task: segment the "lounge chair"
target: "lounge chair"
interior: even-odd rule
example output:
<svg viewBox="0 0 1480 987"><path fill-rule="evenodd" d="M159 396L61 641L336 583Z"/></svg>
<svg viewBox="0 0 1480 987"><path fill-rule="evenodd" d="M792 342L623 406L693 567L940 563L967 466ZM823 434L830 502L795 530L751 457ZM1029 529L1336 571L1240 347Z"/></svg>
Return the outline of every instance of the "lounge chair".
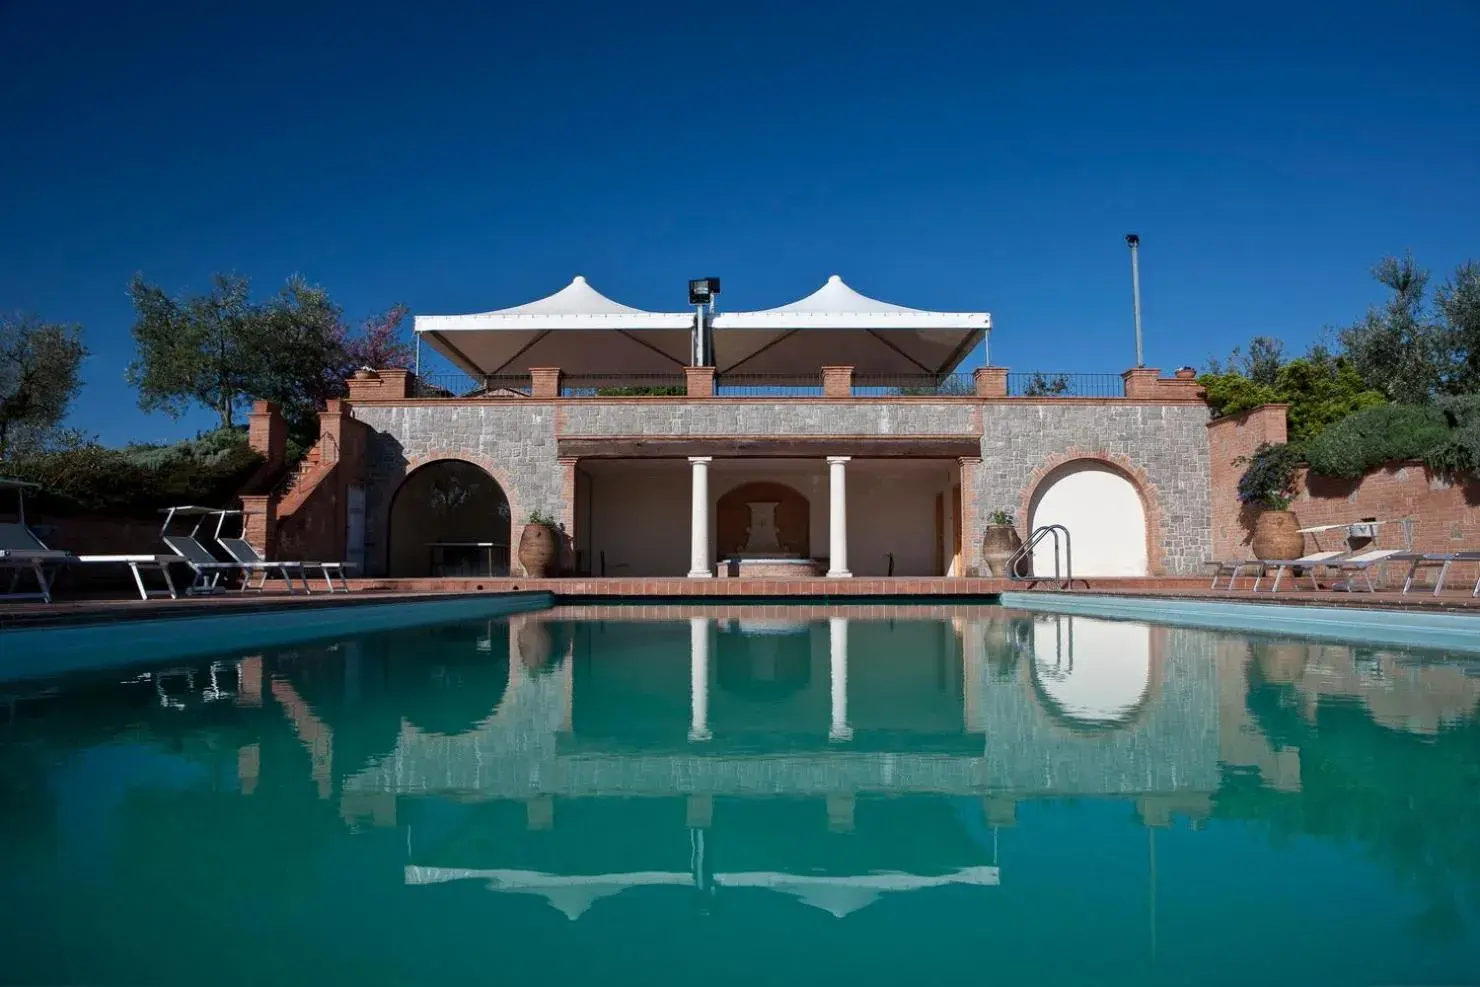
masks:
<svg viewBox="0 0 1480 987"><path fill-rule="evenodd" d="M242 567L238 563L220 561L199 541L198 534L206 519L221 513L219 509L192 506L171 507L164 512L166 517L161 529L161 540L176 555L174 560L186 566L194 573L192 581L185 591L188 596L213 594L225 590L220 581ZM171 525L176 518L196 518L196 523L188 534L171 533Z"/></svg>
<svg viewBox="0 0 1480 987"><path fill-rule="evenodd" d="M1451 553L1425 553L1414 556L1411 560L1411 565L1405 580L1402 592L1406 595L1412 587L1419 568L1439 566L1440 570L1432 592L1434 596L1440 595L1452 564L1456 562L1473 562L1480 563L1480 551L1464 551ZM1480 596L1480 578L1477 578L1471 597Z"/></svg>
<svg viewBox="0 0 1480 987"><path fill-rule="evenodd" d="M181 562L181 558L175 554L167 555L86 555L77 557L77 561L84 564L95 565L121 564L129 566L141 599L147 600L152 597L167 596L171 599L178 599L178 592L169 571L170 564ZM165 584L166 589L149 589L145 586L143 571L154 571L160 574Z"/></svg>
<svg viewBox="0 0 1480 987"><path fill-rule="evenodd" d="M1214 570L1210 588L1216 590L1218 586L1218 581L1226 573L1228 577L1227 589L1232 590L1235 579L1244 574L1244 570L1263 565L1259 560L1243 560L1228 562L1209 560L1205 564Z"/></svg>
<svg viewBox="0 0 1480 987"><path fill-rule="evenodd" d="M275 561L266 559L243 537L228 538L222 535L225 517L239 515L240 511L221 511L217 523L216 540L230 557L243 568L244 580L242 590L265 588L268 574L275 570L281 573L291 590L292 585L289 573L296 572L303 581L305 592L312 593L307 576L313 570L321 573L331 594L340 589L345 592L350 592L345 570L352 567L352 563L308 561ZM248 580L249 574L258 572L262 573L261 585L251 586ZM339 575L341 586L336 588L333 577L335 573Z"/></svg>
<svg viewBox="0 0 1480 987"><path fill-rule="evenodd" d="M1414 553L1401 549L1369 549L1364 551L1320 564L1317 568L1360 574L1368 592L1376 592L1371 577L1371 570L1374 566L1397 561L1408 561L1414 559ZM1351 576L1332 587L1350 591L1356 589L1356 579Z"/></svg>
<svg viewBox="0 0 1480 987"><path fill-rule="evenodd" d="M1315 579L1315 568L1321 564L1331 562L1349 553L1338 550L1329 550L1309 554L1298 559L1284 560L1264 560L1259 563L1261 573L1256 577L1252 592L1258 592L1260 584L1271 566L1275 569L1275 578L1270 592L1277 592L1286 570L1297 568L1304 568L1310 570L1313 588L1320 589Z"/></svg>
<svg viewBox="0 0 1480 987"><path fill-rule="evenodd" d="M16 520L0 523L0 571L10 571L10 578L5 590L0 596L11 599L39 599L46 603L51 603L51 589L58 569L76 560L71 552L49 549L26 523L24 509L25 490L36 489L36 485L17 480L0 479L0 488L14 492L17 501ZM37 584L37 592L20 592L21 576L29 572L33 575Z"/></svg>

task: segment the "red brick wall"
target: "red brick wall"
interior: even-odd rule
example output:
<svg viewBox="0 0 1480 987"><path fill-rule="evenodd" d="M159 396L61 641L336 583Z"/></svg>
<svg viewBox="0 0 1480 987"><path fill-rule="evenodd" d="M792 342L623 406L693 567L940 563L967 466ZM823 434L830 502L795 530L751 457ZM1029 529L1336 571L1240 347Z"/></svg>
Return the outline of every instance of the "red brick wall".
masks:
<svg viewBox="0 0 1480 987"><path fill-rule="evenodd" d="M1480 551L1480 478L1453 483L1430 473L1421 462L1392 463L1356 480L1301 475L1301 491L1291 505L1303 527L1375 518L1379 520L1412 518L1413 548L1424 552ZM1394 525L1380 528L1378 547L1403 547L1401 527ZM1308 536L1306 549L1313 550Z"/></svg>
<svg viewBox="0 0 1480 987"><path fill-rule="evenodd" d="M1480 478L1454 484L1428 472L1422 463L1393 463L1354 481L1308 475L1303 471L1297 477L1297 494L1291 505L1302 527L1353 522L1372 517L1381 520L1412 518L1413 548L1423 552L1480 551ZM1254 451L1261 443L1286 441L1285 406L1271 405L1236 418L1222 419L1209 424L1213 557L1224 560L1248 557L1255 512L1244 510L1237 498L1237 483L1245 468L1233 461ZM1401 526L1395 525L1381 529L1378 547L1404 547ZM1476 573L1457 567L1451 585L1474 581ZM1339 548L1339 537L1321 539L1322 548ZM1307 535L1306 551L1316 551L1314 539Z"/></svg>
<svg viewBox="0 0 1480 987"><path fill-rule="evenodd" d="M1247 559L1252 535L1253 513L1245 510L1237 495L1238 482L1245 469L1245 465L1236 465L1236 459L1250 455L1262 443L1281 443L1287 440L1286 405L1268 405L1239 416L1212 421L1208 427L1211 479L1212 558L1219 560Z"/></svg>

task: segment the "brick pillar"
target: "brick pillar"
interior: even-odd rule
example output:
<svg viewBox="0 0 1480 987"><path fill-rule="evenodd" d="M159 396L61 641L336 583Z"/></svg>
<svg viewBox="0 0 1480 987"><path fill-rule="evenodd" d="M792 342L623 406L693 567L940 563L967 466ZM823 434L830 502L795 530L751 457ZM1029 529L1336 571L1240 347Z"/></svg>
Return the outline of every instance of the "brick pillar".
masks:
<svg viewBox="0 0 1480 987"><path fill-rule="evenodd" d="M270 494L242 495L242 510L243 538L265 557L271 559L276 556L276 506Z"/></svg>
<svg viewBox="0 0 1480 987"><path fill-rule="evenodd" d="M1122 376L1124 383L1124 396L1128 399L1154 399L1158 397L1160 370L1151 368L1133 368L1124 372Z"/></svg>
<svg viewBox="0 0 1480 987"><path fill-rule="evenodd" d="M1004 398L1008 395L1007 380L1008 368L985 366L976 369L973 373L976 396L982 398Z"/></svg>
<svg viewBox="0 0 1480 987"><path fill-rule="evenodd" d="M833 398L852 397L852 381L854 368L850 366L825 366L821 368L823 387L823 396Z"/></svg>
<svg viewBox="0 0 1480 987"><path fill-rule="evenodd" d="M980 575L980 531L976 507L976 481L982 461L980 457L960 457L958 461L961 492L961 516L959 520L962 540L962 575L966 575L966 569L976 568Z"/></svg>
<svg viewBox="0 0 1480 987"><path fill-rule="evenodd" d="M1246 467L1235 463L1239 459L1250 455L1263 443L1279 444L1287 441L1287 404L1271 404L1254 409L1242 415L1222 418L1209 423L1210 482L1213 559L1224 561L1247 557L1252 534L1238 498L1238 483Z"/></svg>
<svg viewBox="0 0 1480 987"><path fill-rule="evenodd" d="M266 461L265 466L269 471L283 465L285 455L286 423L276 403L259 400L254 403L249 418L248 434L250 447L262 455Z"/></svg>
<svg viewBox="0 0 1480 987"><path fill-rule="evenodd" d="M560 386L561 370L557 368L530 368L531 382L531 397L548 399L560 397Z"/></svg>
<svg viewBox="0 0 1480 987"><path fill-rule="evenodd" d="M688 397L713 397L715 392L715 369L711 367L685 367L686 393Z"/></svg>

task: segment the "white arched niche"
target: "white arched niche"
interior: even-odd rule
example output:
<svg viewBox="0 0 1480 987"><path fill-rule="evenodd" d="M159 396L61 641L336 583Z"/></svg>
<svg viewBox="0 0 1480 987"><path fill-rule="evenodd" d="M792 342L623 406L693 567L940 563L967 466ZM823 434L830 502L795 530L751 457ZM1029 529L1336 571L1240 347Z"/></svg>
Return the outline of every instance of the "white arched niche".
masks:
<svg viewBox="0 0 1480 987"><path fill-rule="evenodd" d="M1061 525L1069 531L1072 554L1073 577L1141 577L1148 576L1147 523L1144 505L1134 484L1118 469L1096 460L1075 460L1052 470L1035 492L1030 512L1030 531L1051 524ZM1033 575L1041 577L1054 576L1054 549L1051 535L1038 542L1033 553Z"/></svg>

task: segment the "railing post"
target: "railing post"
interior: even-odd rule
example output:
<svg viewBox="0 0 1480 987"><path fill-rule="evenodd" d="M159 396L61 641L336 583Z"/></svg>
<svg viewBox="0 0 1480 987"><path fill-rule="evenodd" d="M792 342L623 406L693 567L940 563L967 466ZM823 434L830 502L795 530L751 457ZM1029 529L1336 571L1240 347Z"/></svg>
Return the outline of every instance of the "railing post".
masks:
<svg viewBox="0 0 1480 987"><path fill-rule="evenodd" d="M551 399L560 397L561 370L557 368L530 368L531 384L531 398Z"/></svg>
<svg viewBox="0 0 1480 987"><path fill-rule="evenodd" d="M1008 395L1007 380L1008 369L1003 367L979 367L973 373L976 396L980 398L1004 398Z"/></svg>
<svg viewBox="0 0 1480 987"><path fill-rule="evenodd" d="M831 398L851 397L854 368L850 366L825 366L821 368L822 374L823 396Z"/></svg>
<svg viewBox="0 0 1480 987"><path fill-rule="evenodd" d="M685 367L686 396L693 398L704 398L713 397L715 393L715 369L711 367Z"/></svg>

